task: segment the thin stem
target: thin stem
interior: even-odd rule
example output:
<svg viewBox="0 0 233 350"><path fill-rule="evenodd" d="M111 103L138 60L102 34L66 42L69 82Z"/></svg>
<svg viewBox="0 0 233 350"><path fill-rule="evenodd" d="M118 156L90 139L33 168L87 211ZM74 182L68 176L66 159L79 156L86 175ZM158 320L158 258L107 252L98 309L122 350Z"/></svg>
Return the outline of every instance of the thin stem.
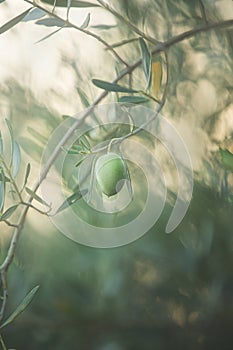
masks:
<svg viewBox="0 0 233 350"><path fill-rule="evenodd" d="M159 41L147 35L143 32L140 30L127 19L115 10L109 5L103 1L101 0L97 0L100 5L111 13L116 17L126 24L129 27L136 33L142 37L146 40L156 45L160 42Z"/></svg>
<svg viewBox="0 0 233 350"><path fill-rule="evenodd" d="M15 191L20 201L22 201L22 198L20 190L19 190L17 185L13 177L10 169L7 165L3 157L1 155L0 157L0 161L4 167L8 176L9 176L10 182L14 188Z"/></svg>
<svg viewBox="0 0 233 350"><path fill-rule="evenodd" d="M19 226L16 224L14 224L10 222L7 220L3 220L4 223L11 227L13 227L17 228Z"/></svg>
<svg viewBox="0 0 233 350"><path fill-rule="evenodd" d="M122 63L127 67L128 65L128 63L122 59L120 55L116 52L116 50L109 45L103 38L98 35L86 29L80 27L72 23L67 19L68 20L64 20L63 18L52 11L52 12L42 6L38 4L35 4L34 1L28 0L23 0L26 2L42 10L51 16L55 18L64 22L65 22L66 26L69 26L85 34L94 38L99 42L103 44L106 48L107 49L112 52L115 57Z"/></svg>
<svg viewBox="0 0 233 350"><path fill-rule="evenodd" d="M203 0L199 0L199 8L200 6L201 15L203 19L205 24L206 24L207 26L208 22L205 9L204 5L202 1Z"/></svg>
<svg viewBox="0 0 233 350"><path fill-rule="evenodd" d="M1 271L1 285L3 293L2 298L2 302L0 312L0 322L1 322L4 316L4 314L6 306L8 295L7 282L7 278L6 271Z"/></svg>
<svg viewBox="0 0 233 350"><path fill-rule="evenodd" d="M148 93L148 92L141 90L140 93L147 97L155 102L160 104L162 102L160 101L155 97Z"/></svg>
<svg viewBox="0 0 233 350"><path fill-rule="evenodd" d="M41 210L32 204L28 202L23 202L25 201L21 202L21 204L29 207L33 209L43 215L48 215L51 210L51 208L47 211L45 211Z"/></svg>
<svg viewBox="0 0 233 350"><path fill-rule="evenodd" d="M2 347L2 350L7 350L7 348L5 344L1 335L0 336L0 343Z"/></svg>

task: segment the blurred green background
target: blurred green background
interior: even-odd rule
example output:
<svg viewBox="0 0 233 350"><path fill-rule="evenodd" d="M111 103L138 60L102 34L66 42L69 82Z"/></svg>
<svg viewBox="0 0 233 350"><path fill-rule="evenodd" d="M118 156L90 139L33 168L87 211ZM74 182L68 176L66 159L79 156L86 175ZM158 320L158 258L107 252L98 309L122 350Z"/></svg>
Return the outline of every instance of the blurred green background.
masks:
<svg viewBox="0 0 233 350"><path fill-rule="evenodd" d="M46 217L30 211L18 245L16 257L9 271L9 299L7 315L16 307L28 291L39 283L41 287L38 294L28 309L11 325L4 330L2 334L9 348L20 350L38 349L59 350L69 349L86 350L102 350L205 349L232 349L233 301L233 240L232 201L233 174L224 170L218 152L219 146L233 151L232 58L233 54L232 29L207 31L171 47L168 52L170 73L167 101L162 114L175 125L187 144L193 162L195 178L194 189L191 205L183 221L171 235L165 235L165 228L172 206L174 180L170 179L171 190L164 211L157 224L140 239L129 245L113 249L94 249L73 242L58 232ZM90 83L92 78L111 80L121 68L114 58L101 44L70 28L62 31L39 44L34 44L52 29L30 22L23 22L0 37L0 91L1 125L5 117L11 119L14 131L22 150L21 182L28 160L32 165L31 185L37 180L42 151L51 133L63 120L62 115L72 115L86 107L82 102L80 91L84 91L90 104L100 91ZM156 39L163 40L203 23L199 1L166 0L148 1L115 1L110 3L139 28ZM111 44L136 35L117 19L98 8L91 10L91 25L106 24L113 26L107 30L95 28L91 29ZM233 1L214 1L203 1L209 22L233 18ZM7 1L1 5L1 23L16 15L27 6L23 1ZM130 64L141 56L138 43L133 42L117 50ZM0 248L1 259L4 258L12 231L1 223ZM72 20L82 22L89 10L72 8L70 14ZM142 82L142 71L140 67L133 75L133 84L138 87ZM103 102L114 102L116 97L111 93ZM58 13L65 14L65 9L59 8ZM43 137L36 136L32 129L40 133Z"/></svg>

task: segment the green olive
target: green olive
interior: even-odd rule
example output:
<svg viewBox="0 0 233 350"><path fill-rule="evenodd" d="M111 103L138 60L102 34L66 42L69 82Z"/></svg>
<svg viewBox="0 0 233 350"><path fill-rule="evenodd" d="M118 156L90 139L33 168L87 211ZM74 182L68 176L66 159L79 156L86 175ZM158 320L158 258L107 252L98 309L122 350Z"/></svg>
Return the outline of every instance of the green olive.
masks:
<svg viewBox="0 0 233 350"><path fill-rule="evenodd" d="M95 177L96 175L96 180L102 192L109 197L114 195L120 191L124 184L123 180L127 179L127 169L125 164L122 158L118 154L110 152L98 158L95 169L96 170Z"/></svg>

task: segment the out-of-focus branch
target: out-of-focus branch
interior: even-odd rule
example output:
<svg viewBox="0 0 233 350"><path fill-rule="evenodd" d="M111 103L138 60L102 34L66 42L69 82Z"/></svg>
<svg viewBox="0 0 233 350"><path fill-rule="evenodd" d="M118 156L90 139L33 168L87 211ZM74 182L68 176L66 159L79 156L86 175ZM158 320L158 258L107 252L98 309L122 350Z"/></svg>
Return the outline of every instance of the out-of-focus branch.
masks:
<svg viewBox="0 0 233 350"><path fill-rule="evenodd" d="M71 23L68 19L64 20L61 16L57 15L54 11L50 11L42 6L38 4L34 1L28 0L23 0L26 2L42 10L52 17L64 22L65 25L64 28L67 26L67 27L71 27L87 35L92 37L105 46L107 50L111 51L115 57L117 59L126 66L128 66L128 63L122 59L122 58L111 45L110 45L101 37L95 33L90 31L91 30L85 29L83 28L78 26L73 23Z"/></svg>

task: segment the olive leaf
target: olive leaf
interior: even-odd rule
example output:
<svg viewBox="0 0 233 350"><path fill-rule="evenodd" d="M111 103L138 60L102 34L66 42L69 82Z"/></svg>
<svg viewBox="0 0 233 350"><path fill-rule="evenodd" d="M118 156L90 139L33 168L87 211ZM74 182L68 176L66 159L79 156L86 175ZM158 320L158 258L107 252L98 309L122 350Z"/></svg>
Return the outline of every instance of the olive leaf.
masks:
<svg viewBox="0 0 233 350"><path fill-rule="evenodd" d="M130 96L121 96L118 100L118 102L123 103L129 103L138 104L148 102L149 100L148 98L140 96L132 96L128 95Z"/></svg>
<svg viewBox="0 0 233 350"><path fill-rule="evenodd" d="M80 27L80 28L85 29L87 28L90 22L90 13L88 13L88 14L84 21Z"/></svg>
<svg viewBox="0 0 233 350"><path fill-rule="evenodd" d="M64 210L68 207L75 203L83 197L88 191L86 188L85 190L79 191L79 190L74 193L65 200L57 210L55 214L55 215Z"/></svg>
<svg viewBox="0 0 233 350"><path fill-rule="evenodd" d="M2 221L6 220L14 213L18 206L19 205L13 205L13 206L8 208L2 215L0 219Z"/></svg>
<svg viewBox="0 0 233 350"><path fill-rule="evenodd" d="M27 295L16 309L8 318L0 327L0 329L4 328L5 327L9 324L13 322L15 319L17 317L23 312L30 303L34 297L38 290L39 289L39 285L35 287L27 294Z"/></svg>
<svg viewBox="0 0 233 350"><path fill-rule="evenodd" d="M129 93L137 93L138 91L133 89L122 86L118 84L112 83L97 79L92 79L92 83L96 86L107 91Z"/></svg>
<svg viewBox="0 0 233 350"><path fill-rule="evenodd" d="M39 19L45 16L46 14L46 12L38 8L33 8L23 19L23 20L21 21L26 22Z"/></svg>
<svg viewBox="0 0 233 350"><path fill-rule="evenodd" d="M152 65L152 61L151 54L144 40L140 36L139 40L142 56L142 63L144 74L146 78L146 89L150 89L149 88L151 84Z"/></svg>
<svg viewBox="0 0 233 350"><path fill-rule="evenodd" d="M151 88L152 92L155 97L159 97L158 96L160 90L162 79L162 72L163 74L161 62L157 61L156 61L152 63L152 81Z"/></svg>
<svg viewBox="0 0 233 350"><path fill-rule="evenodd" d="M28 180L29 174L30 176L31 167L30 163L28 163L27 166L25 175L23 189L26 185Z"/></svg>
<svg viewBox="0 0 233 350"><path fill-rule="evenodd" d="M100 5L86 1L72 0L71 7L78 7L82 8L93 7L100 7ZM67 0L57 0L56 3L56 7L67 7ZM54 0L42 0L42 2L47 3L52 5L54 4Z"/></svg>
<svg viewBox="0 0 233 350"><path fill-rule="evenodd" d="M27 187L25 187L26 192L34 199L40 203L47 206L48 207L49 207L51 206L47 203L39 196L33 191Z"/></svg>
<svg viewBox="0 0 233 350"><path fill-rule="evenodd" d="M37 23L35 24L42 25L49 27L57 26L58 27L65 27L63 26L69 27L64 20L59 19L55 18L44 18L46 19L42 19L35 22Z"/></svg>
<svg viewBox="0 0 233 350"><path fill-rule="evenodd" d="M117 25L110 25L102 24L100 25L92 25L91 28L102 30L109 30L109 29L117 27Z"/></svg>
<svg viewBox="0 0 233 350"><path fill-rule="evenodd" d="M1 34L7 31L13 27L17 24L22 21L22 20L29 12L32 8L32 7L28 9L19 15L15 17L11 20L3 25L3 26L0 27L0 34Z"/></svg>
<svg viewBox="0 0 233 350"><path fill-rule="evenodd" d="M17 142L15 141L14 140L13 146L12 163L12 174L14 178L18 173L20 167L21 159L21 155L20 148Z"/></svg>
<svg viewBox="0 0 233 350"><path fill-rule="evenodd" d="M0 182L0 211L4 210L3 209L5 197L5 182L1 181Z"/></svg>

